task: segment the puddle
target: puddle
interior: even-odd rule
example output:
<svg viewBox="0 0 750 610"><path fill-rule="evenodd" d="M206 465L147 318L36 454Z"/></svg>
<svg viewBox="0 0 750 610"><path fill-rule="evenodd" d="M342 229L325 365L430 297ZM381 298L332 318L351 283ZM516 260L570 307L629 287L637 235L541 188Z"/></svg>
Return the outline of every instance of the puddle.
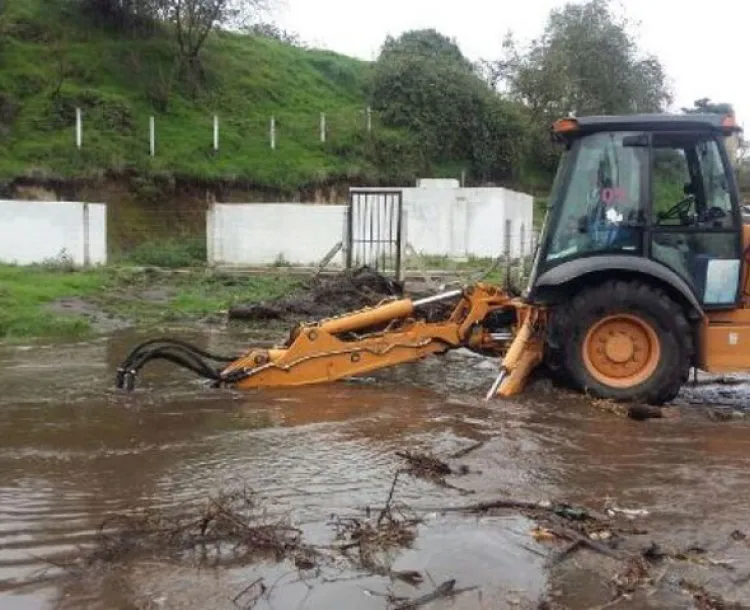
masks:
<svg viewBox="0 0 750 610"><path fill-rule="evenodd" d="M415 587L375 575L323 573L302 583L289 563L198 571L186 566L141 562L77 583L55 581L46 559L89 543L105 515L133 506L161 508L192 505L238 480L247 484L316 540L331 536L330 516L360 514L363 506L383 506L396 470L404 464L395 453L406 448L445 456L482 440L486 444L457 462L467 465L470 473L450 481L475 493L468 495L405 476L395 492L398 501L415 508L443 507L504 497L528 500L554 499L600 508L608 499L620 506L646 509L644 547L654 540L672 549L699 543L711 556L732 562L732 570L714 566L677 566L663 577L664 592L621 602L615 608L686 608L690 598L679 588L679 577L687 577L730 599L750 599L750 587L740 581L750 572L750 547L730 534L748 527L744 516L750 493L745 483L750 465L750 431L743 417L713 419L701 416L701 409L719 401L740 413L747 403L748 386L707 382L685 388L678 401L681 417L639 423L597 408L583 398L537 388L517 400L483 403L483 395L497 373L491 361L457 352L349 383L244 393L210 390L187 374L158 363L147 368L132 396L113 391L114 369L131 347L144 338L126 330L94 342L0 349L0 606L5 610L60 608L238 608L233 598L257 578L277 583L271 600L259 600L254 608L388 608L386 593L415 598L454 578L458 587L478 587L451 600L437 600L423 608L536 608L542 597L552 594L562 607L581 608L607 602L606 560L586 552L550 571L543 566L550 547L529 536L534 523L512 512L498 516L428 515L412 548L396 555L395 570L418 570L433 579ZM182 335L210 352L244 349L245 339L215 331Z"/></svg>

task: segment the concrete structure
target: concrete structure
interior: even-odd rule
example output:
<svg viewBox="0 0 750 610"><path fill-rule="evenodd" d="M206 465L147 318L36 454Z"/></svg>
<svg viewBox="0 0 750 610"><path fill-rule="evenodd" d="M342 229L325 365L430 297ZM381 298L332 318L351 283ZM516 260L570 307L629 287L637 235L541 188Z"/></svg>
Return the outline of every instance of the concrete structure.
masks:
<svg viewBox="0 0 750 610"><path fill-rule="evenodd" d="M67 259L77 266L107 264L107 234L106 205L76 202L0 200L0 262L23 265L40 263L54 259Z"/></svg>
<svg viewBox="0 0 750 610"><path fill-rule="evenodd" d="M244 204L225 204L213 203L209 209L207 216L207 248L209 264L220 266L271 265L282 261L293 265L316 265L344 236L347 206L279 203ZM340 266L344 263L341 251L331 261L331 266Z"/></svg>
<svg viewBox="0 0 750 610"><path fill-rule="evenodd" d="M410 245L419 254L456 258L479 257L495 257L506 252L515 257L531 254L533 229L533 197L503 188L460 188L454 180L423 180L415 188L366 188L357 190L367 192L377 191L402 192L404 217L403 247ZM296 265L314 265L319 263L337 243L347 244L347 206L304 203L217 204L209 209L207 222L208 258L209 264L220 266L272 265L281 262ZM333 267L345 265L345 252L340 250L328 264ZM375 199L384 207L378 218L387 218L385 197Z"/></svg>
<svg viewBox="0 0 750 610"><path fill-rule="evenodd" d="M484 257L495 257L505 252L515 257L530 253L533 230L533 196L503 188L463 188L456 186L457 182L448 180L421 181L413 188L372 188L356 189L363 191L402 191L405 220L405 241L422 255L446 256L453 258Z"/></svg>

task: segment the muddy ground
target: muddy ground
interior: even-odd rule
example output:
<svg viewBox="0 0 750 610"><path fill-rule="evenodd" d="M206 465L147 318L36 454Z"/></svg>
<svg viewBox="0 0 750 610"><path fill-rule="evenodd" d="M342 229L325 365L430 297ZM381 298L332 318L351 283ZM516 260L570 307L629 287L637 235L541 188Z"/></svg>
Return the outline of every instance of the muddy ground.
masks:
<svg viewBox="0 0 750 610"><path fill-rule="evenodd" d="M156 363L145 371L136 392L126 395L112 390L115 368L130 348L144 337L127 329L90 342L0 347L0 609L259 608L494 608L728 608L750 603L750 551L747 512L750 439L745 413L750 384L702 381L686 388L662 420L633 421L609 405L561 393L541 381L520 399L484 403L483 395L496 373L496 363L459 351L346 384L244 393L209 389L186 373ZM270 531L257 526L284 523L295 530L281 551L219 556L210 536L225 537L238 546ZM180 335L214 352L244 349L249 336L217 328ZM211 500L244 486L258 498L250 517L228 506L222 517ZM200 534L200 526L175 535L170 515L205 516L213 505L203 535L204 549L184 553ZM113 522L114 537L102 542L97 529L112 515L130 515L132 510L150 512L150 530L132 520ZM442 509L500 500L549 503L534 511L524 506L463 512ZM404 458L404 453L438 456L449 471L421 467ZM370 539L385 504L392 506L395 529ZM357 542L394 542L375 564ZM446 590L446 582L462 593L429 601L432 594ZM595 543L574 545L576 531ZM392 487L395 472L411 467Z"/></svg>

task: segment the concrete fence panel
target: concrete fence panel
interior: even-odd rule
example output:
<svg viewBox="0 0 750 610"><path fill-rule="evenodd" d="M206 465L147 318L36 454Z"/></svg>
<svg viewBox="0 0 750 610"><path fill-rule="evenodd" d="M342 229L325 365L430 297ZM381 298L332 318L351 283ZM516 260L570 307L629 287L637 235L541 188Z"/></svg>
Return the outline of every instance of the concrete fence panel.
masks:
<svg viewBox="0 0 750 610"><path fill-rule="evenodd" d="M496 257L508 251L513 258L530 252L530 239L533 228L533 197L527 194L498 187L464 188L456 186L456 181L442 180L427 181L422 180L417 188L383 189L401 191L403 195L403 209L409 220L406 238L415 251L423 255L446 256L453 258L480 257ZM371 190L366 188L358 189L364 191Z"/></svg>
<svg viewBox="0 0 750 610"><path fill-rule="evenodd" d="M275 203L247 204L226 204L216 203L210 207L207 220L207 243L209 264L217 266L238 266L269 265L285 263L292 265L316 265L344 238L347 205L326 205ZM328 265L336 267L344 264L343 255L340 250Z"/></svg>
<svg viewBox="0 0 750 610"><path fill-rule="evenodd" d="M23 265L37 264L56 259L65 259L80 267L107 263L107 238L106 205L102 204L75 202L0 200L0 262Z"/></svg>

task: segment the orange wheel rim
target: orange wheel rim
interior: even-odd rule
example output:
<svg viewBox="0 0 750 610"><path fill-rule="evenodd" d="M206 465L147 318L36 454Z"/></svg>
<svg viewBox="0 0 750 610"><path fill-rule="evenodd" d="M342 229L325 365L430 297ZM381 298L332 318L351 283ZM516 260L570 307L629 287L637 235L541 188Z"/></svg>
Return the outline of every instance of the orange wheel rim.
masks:
<svg viewBox="0 0 750 610"><path fill-rule="evenodd" d="M626 314L615 314L604 318L595 324L586 334L583 344L583 360L588 371L595 380L607 386L618 388L627 388L636 386L644 382L656 371L661 355L661 346L656 333L650 324L638 316Z"/></svg>

